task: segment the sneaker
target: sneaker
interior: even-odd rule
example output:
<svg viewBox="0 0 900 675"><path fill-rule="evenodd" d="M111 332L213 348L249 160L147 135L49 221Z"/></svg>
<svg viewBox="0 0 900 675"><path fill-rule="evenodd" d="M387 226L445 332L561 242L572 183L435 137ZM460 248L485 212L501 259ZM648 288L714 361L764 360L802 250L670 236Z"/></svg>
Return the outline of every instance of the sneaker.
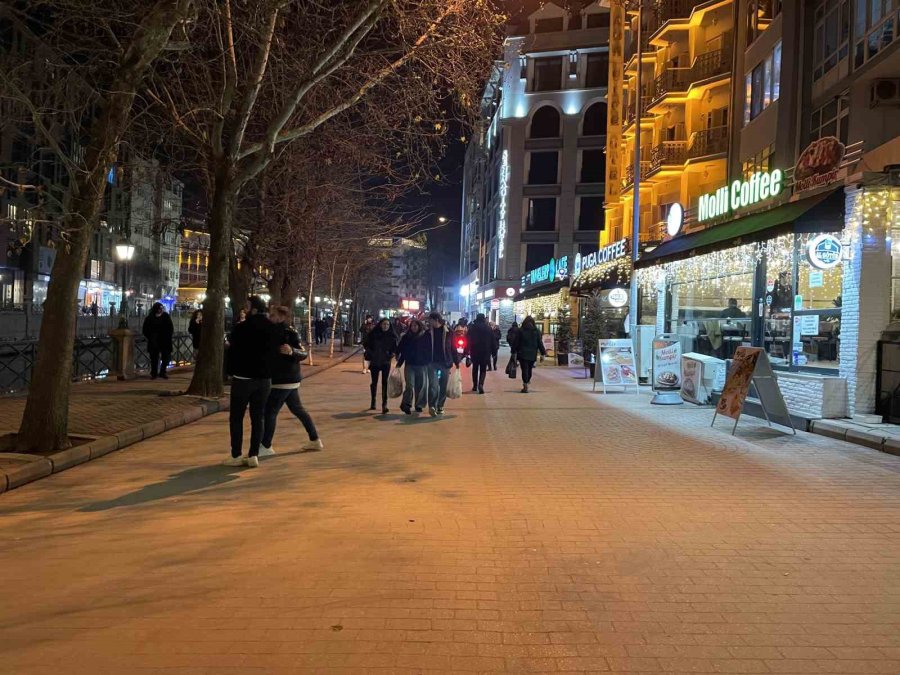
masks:
<svg viewBox="0 0 900 675"><path fill-rule="evenodd" d="M438 408L437 411L437 415L444 415L444 409L442 408Z"/></svg>
<svg viewBox="0 0 900 675"><path fill-rule="evenodd" d="M245 460L245 466L252 468L257 468L259 465L259 461L257 456L248 456Z"/></svg>
<svg viewBox="0 0 900 675"><path fill-rule="evenodd" d="M437 409L429 407L429 413L431 417L436 417L438 413L437 410Z"/></svg>
<svg viewBox="0 0 900 675"><path fill-rule="evenodd" d="M302 446L301 445L301 450L308 451L324 450L324 445L321 439L317 439L309 441Z"/></svg>
<svg viewBox="0 0 900 675"><path fill-rule="evenodd" d="M272 447L267 447L260 444L259 452L258 456L261 457L274 456L276 453Z"/></svg>
<svg viewBox="0 0 900 675"><path fill-rule="evenodd" d="M417 413L421 413L423 412L423 408L419 407L416 407L415 410Z"/></svg>
<svg viewBox="0 0 900 675"><path fill-rule="evenodd" d="M245 462L244 456L236 457L231 456L223 462L223 465L228 466L235 467L240 466L244 466Z"/></svg>

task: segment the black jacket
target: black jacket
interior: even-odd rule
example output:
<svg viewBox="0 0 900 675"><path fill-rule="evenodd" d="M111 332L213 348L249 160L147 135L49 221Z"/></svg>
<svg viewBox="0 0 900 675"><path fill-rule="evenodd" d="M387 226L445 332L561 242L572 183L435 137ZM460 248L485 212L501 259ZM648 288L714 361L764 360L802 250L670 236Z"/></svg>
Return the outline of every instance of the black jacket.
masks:
<svg viewBox="0 0 900 675"><path fill-rule="evenodd" d="M200 347L201 339L202 324L197 322L192 318L188 326L188 333L190 334L192 342L192 346L196 349Z"/></svg>
<svg viewBox="0 0 900 675"><path fill-rule="evenodd" d="M271 322L264 314L252 314L245 321L234 326L229 339L228 356L229 373L236 377L256 379L270 379L283 335L282 327Z"/></svg>
<svg viewBox="0 0 900 675"><path fill-rule="evenodd" d="M436 364L448 368L453 365L458 365L460 361L460 357L453 343L453 332L444 325L440 328L431 327L422 338L426 341L425 352L428 364Z"/></svg>
<svg viewBox="0 0 900 675"><path fill-rule="evenodd" d="M509 346L512 352L515 353L519 335L520 333L520 328L517 326L511 326L508 330L506 338Z"/></svg>
<svg viewBox="0 0 900 675"><path fill-rule="evenodd" d="M383 332L380 327L376 327L366 336L364 345L372 368L376 369L391 365L392 358L397 352L397 342L396 337L392 329Z"/></svg>
<svg viewBox="0 0 900 675"><path fill-rule="evenodd" d="M148 348L158 350L164 352L172 352L174 328L170 315L165 312L159 316L152 314L147 316L143 322L142 331L148 342Z"/></svg>
<svg viewBox="0 0 900 675"><path fill-rule="evenodd" d="M282 330L277 346L288 345L294 350L291 355L280 354L280 348L273 359L271 375L272 384L286 384L299 383L302 379L300 363L307 356L302 347L299 335L295 328L286 324L275 324L276 328Z"/></svg>
<svg viewBox="0 0 900 675"><path fill-rule="evenodd" d="M493 337L492 348L492 352L496 353L499 351L502 334L499 326L495 326L492 330Z"/></svg>
<svg viewBox="0 0 900 675"><path fill-rule="evenodd" d="M478 363L487 362L491 357L494 338L493 332L486 320L482 320L476 319L473 323L469 325L467 334L468 342L468 353L474 362Z"/></svg>
<svg viewBox="0 0 900 675"><path fill-rule="evenodd" d="M399 357L397 363L397 367L401 367L404 363L414 367L427 366L430 361L430 353L429 355L430 342L424 339L426 334L421 324L419 324L420 329L418 333L414 334L408 331L404 334L399 343L398 349Z"/></svg>

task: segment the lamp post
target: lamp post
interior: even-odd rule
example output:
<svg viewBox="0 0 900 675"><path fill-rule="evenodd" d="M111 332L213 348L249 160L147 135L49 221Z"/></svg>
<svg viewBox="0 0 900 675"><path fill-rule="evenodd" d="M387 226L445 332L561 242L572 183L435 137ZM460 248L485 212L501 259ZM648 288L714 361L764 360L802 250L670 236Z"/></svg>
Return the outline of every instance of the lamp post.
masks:
<svg viewBox="0 0 900 675"><path fill-rule="evenodd" d="M127 313L127 301L126 297L127 291L127 265L133 258L135 250L135 246L124 240L123 240L115 246L116 256L118 260L122 263L123 272L122 277L122 292L120 308L119 328L128 328Z"/></svg>

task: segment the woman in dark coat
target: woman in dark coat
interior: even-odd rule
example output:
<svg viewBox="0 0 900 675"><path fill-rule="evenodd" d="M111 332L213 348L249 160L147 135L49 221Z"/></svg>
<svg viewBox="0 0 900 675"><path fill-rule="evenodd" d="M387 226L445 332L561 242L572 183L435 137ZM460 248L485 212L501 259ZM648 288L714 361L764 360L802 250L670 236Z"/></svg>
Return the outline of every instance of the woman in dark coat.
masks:
<svg viewBox="0 0 900 675"><path fill-rule="evenodd" d="M499 325L495 324L490 324L493 336L492 345L491 363L489 366L488 370L497 370L497 364L498 356L502 334Z"/></svg>
<svg viewBox="0 0 900 675"><path fill-rule="evenodd" d="M383 317L365 338L364 347L369 355L371 380L370 388L371 396L370 410L376 410L376 397L379 375L382 382L382 413L386 415L389 411L387 404L387 384L393 358L397 351L397 340L389 319Z"/></svg>
<svg viewBox="0 0 900 675"><path fill-rule="evenodd" d="M196 362L198 358L201 340L202 322L202 310L198 309L193 312L188 327L188 332L191 337L192 346L194 355L194 361Z"/></svg>
<svg viewBox="0 0 900 675"><path fill-rule="evenodd" d="M491 361L494 337L493 332L484 314L478 314L474 322L468 326L467 343L468 354L472 362L473 393L475 390L480 394L484 394L484 385L487 369Z"/></svg>
<svg viewBox="0 0 900 675"><path fill-rule="evenodd" d="M142 332L147 341L148 350L150 361L151 378L154 379L158 376L164 379L168 379L166 370L172 356L174 328L170 315L166 312L162 303L156 302L152 307L142 326Z"/></svg>
<svg viewBox="0 0 900 675"><path fill-rule="evenodd" d="M519 331L514 349L521 367L523 386L522 393L528 393L528 387L531 380L533 369L539 353L542 359L546 356L546 351L543 345L540 332L537 328L533 318L529 315L524 321Z"/></svg>

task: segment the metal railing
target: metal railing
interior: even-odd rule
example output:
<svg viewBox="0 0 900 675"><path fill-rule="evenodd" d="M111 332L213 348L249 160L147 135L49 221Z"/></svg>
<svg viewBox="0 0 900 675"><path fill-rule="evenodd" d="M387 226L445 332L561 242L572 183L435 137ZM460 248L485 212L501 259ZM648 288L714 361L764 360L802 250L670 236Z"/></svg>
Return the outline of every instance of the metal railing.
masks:
<svg viewBox="0 0 900 675"><path fill-rule="evenodd" d="M654 80L652 101L655 103L668 94L672 92L686 92L692 81L692 67L684 68L669 68L665 70L658 76Z"/></svg>
<svg viewBox="0 0 900 675"><path fill-rule="evenodd" d="M625 173L622 184L624 189L628 189L632 187L634 183L634 166L632 162L631 164L626 165L624 173ZM651 166L651 161L641 161L640 165L641 167L641 181L648 177Z"/></svg>
<svg viewBox="0 0 900 675"><path fill-rule="evenodd" d="M658 28L667 21L680 18L689 18L694 8L704 3L707 0L657 0L654 4L654 11Z"/></svg>
<svg viewBox="0 0 900 675"><path fill-rule="evenodd" d="M691 136L688 148L688 158L692 159L726 152L728 147L728 126L718 126L695 132Z"/></svg>
<svg viewBox="0 0 900 675"><path fill-rule="evenodd" d="M651 156L651 172L656 171L667 165L679 165L683 164L687 156L687 141L664 141L652 149Z"/></svg>
<svg viewBox="0 0 900 675"><path fill-rule="evenodd" d="M625 114L626 127L630 125L635 121L636 116L635 111L634 99L632 97L628 103ZM651 100L651 96L641 96L641 114L642 118L645 117L650 105Z"/></svg>
<svg viewBox="0 0 900 675"><path fill-rule="evenodd" d="M724 46L720 49L708 52L697 57L692 68L692 81L696 82L727 73L731 73L733 47L730 34L728 34Z"/></svg>

